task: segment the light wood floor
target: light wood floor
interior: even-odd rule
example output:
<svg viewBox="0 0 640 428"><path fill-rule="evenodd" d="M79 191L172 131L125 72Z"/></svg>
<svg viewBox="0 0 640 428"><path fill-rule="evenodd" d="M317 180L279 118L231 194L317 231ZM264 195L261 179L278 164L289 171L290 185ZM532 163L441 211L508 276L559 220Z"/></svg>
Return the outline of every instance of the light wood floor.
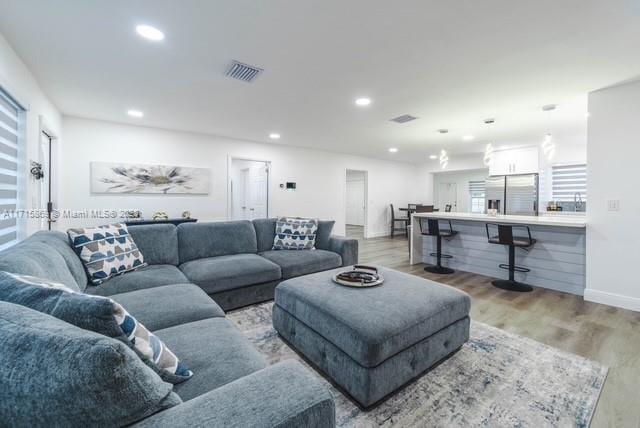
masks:
<svg viewBox="0 0 640 428"><path fill-rule="evenodd" d="M592 427L640 427L640 313L587 302L579 296L538 288L530 293L516 293L497 289L490 284L491 278L464 272L457 272L452 275L436 275L425 272L422 265L410 266L408 262L408 245L405 236L362 239L362 228L347 226L347 235L359 238L359 262L364 263L378 264L450 285L466 292L472 296L471 317L475 320L527 337L557 348L594 360L609 367L609 373L592 421Z"/></svg>

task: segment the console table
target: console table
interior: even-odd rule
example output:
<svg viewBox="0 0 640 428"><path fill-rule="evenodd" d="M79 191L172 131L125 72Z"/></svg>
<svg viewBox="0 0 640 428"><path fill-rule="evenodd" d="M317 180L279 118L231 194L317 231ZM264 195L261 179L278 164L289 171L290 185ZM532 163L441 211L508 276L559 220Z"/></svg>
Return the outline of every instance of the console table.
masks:
<svg viewBox="0 0 640 428"><path fill-rule="evenodd" d="M161 224L172 224L176 226L183 223L188 223L197 222L197 219L189 218L190 219L180 218L172 218L174 219L151 220L129 220L124 222L127 226L138 225Z"/></svg>

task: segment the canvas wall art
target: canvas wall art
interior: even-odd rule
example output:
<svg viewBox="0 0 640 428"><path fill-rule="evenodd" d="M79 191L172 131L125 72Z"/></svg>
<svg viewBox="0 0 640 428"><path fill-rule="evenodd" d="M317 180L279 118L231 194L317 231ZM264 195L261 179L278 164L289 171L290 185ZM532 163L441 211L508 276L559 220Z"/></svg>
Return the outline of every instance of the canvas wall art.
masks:
<svg viewBox="0 0 640 428"><path fill-rule="evenodd" d="M95 162L91 162L91 193L156 194L209 194L209 180L210 176L209 169L177 166Z"/></svg>

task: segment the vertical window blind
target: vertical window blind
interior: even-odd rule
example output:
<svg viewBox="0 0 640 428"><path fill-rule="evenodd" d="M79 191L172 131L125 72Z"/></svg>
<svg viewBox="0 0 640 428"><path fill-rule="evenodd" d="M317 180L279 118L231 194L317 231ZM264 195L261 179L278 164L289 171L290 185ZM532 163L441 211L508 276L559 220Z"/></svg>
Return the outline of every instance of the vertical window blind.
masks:
<svg viewBox="0 0 640 428"><path fill-rule="evenodd" d="M0 250L15 244L18 238L17 221L14 214L17 208L18 202L18 156L22 132L23 111L0 87Z"/></svg>
<svg viewBox="0 0 640 428"><path fill-rule="evenodd" d="M575 164L571 165L556 165L552 167L552 200L561 202L564 201L569 201L573 202L576 194L580 195L582 201L586 201L587 197L586 164Z"/></svg>

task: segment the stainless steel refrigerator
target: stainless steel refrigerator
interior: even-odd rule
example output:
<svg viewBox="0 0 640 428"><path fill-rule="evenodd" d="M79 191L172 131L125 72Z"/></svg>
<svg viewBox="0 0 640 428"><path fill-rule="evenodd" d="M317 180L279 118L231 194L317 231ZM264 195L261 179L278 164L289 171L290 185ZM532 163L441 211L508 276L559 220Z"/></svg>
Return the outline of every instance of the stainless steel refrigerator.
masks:
<svg viewBox="0 0 640 428"><path fill-rule="evenodd" d="M486 179L485 184L485 197L487 209L496 208L500 214L521 215L538 215L539 181L538 174L516 174L518 175L496 176L491 176Z"/></svg>

